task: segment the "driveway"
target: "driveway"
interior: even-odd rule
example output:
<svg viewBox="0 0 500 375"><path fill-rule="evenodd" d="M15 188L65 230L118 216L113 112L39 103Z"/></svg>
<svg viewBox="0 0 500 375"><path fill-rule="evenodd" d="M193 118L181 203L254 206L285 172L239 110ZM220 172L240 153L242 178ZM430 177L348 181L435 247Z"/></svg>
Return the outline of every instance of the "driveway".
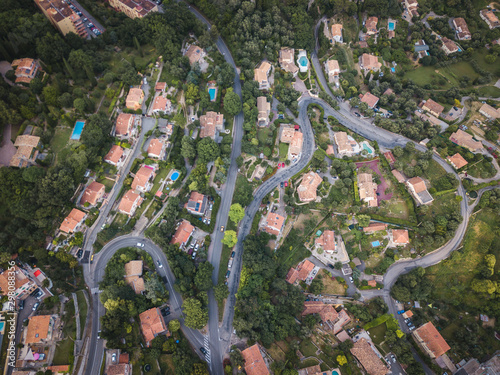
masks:
<svg viewBox="0 0 500 375"><path fill-rule="evenodd" d="M381 173L378 166L379 160L371 160L373 161L355 163L358 169L364 166L368 167L373 171L380 177L381 183L378 185L377 190L378 203L380 204L380 201L385 200L387 201L391 199L393 194L391 193L384 193L388 187L387 182Z"/></svg>
<svg viewBox="0 0 500 375"><path fill-rule="evenodd" d="M11 125L7 124L4 129L3 138L2 142L0 146L0 166L9 166L10 161L16 152L16 148L11 140Z"/></svg>

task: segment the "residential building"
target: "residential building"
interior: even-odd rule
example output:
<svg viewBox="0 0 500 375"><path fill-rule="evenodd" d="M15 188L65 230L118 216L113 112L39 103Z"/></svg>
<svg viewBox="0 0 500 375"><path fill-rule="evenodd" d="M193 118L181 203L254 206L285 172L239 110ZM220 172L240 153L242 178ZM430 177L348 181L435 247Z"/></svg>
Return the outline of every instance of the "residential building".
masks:
<svg viewBox="0 0 500 375"><path fill-rule="evenodd" d="M29 84L33 78L35 78L38 72L41 68L39 61L35 59L27 58L23 58L21 59L17 59L13 61L11 65L15 70L15 74L16 78L15 83L24 83Z"/></svg>
<svg viewBox="0 0 500 375"><path fill-rule="evenodd" d="M431 322L427 322L427 323L423 325L416 329L413 333L415 340L420 347L433 359L439 357L447 352L451 348Z"/></svg>
<svg viewBox="0 0 500 375"><path fill-rule="evenodd" d="M167 327L163 318L161 314L160 309L156 307L143 312L144 313L139 314L140 324L142 333L146 342L146 346L150 347L152 340L159 335L167 332Z"/></svg>
<svg viewBox="0 0 500 375"><path fill-rule="evenodd" d="M70 365L53 365L51 366L47 366L47 368L45 369L52 371L52 375L66 375L70 373ZM122 375L120 374L109 374L112 375Z"/></svg>
<svg viewBox="0 0 500 375"><path fill-rule="evenodd" d="M42 344L50 341L52 337L54 324L57 316L49 315L37 315L29 318L29 322L27 328L24 344L27 345L38 344Z"/></svg>
<svg viewBox="0 0 500 375"><path fill-rule="evenodd" d="M409 235L407 230L397 229L393 229L391 232L392 240L393 244L397 246L403 246L409 244Z"/></svg>
<svg viewBox="0 0 500 375"><path fill-rule="evenodd" d="M134 118L135 116L131 114L124 113L120 113L117 118L116 120L115 127L115 135L119 137L120 138L125 138L130 137L133 133Z"/></svg>
<svg viewBox="0 0 500 375"><path fill-rule="evenodd" d="M132 373L132 365L128 363L120 363L118 364L113 364L109 366L108 367L105 375L131 375Z"/></svg>
<svg viewBox="0 0 500 375"><path fill-rule="evenodd" d="M410 192L416 200L420 205L425 205L430 204L433 200L432 196L428 191L424 180L420 177L413 177L406 182L408 188Z"/></svg>
<svg viewBox="0 0 500 375"><path fill-rule="evenodd" d="M315 267L313 263L306 259L302 262L298 264L296 268L293 267L292 266L287 275L286 280L288 283L293 284L298 280L305 281L314 268Z"/></svg>
<svg viewBox="0 0 500 375"><path fill-rule="evenodd" d="M395 162L396 160L392 152L390 151L386 151L388 152L384 152L384 156L388 162L391 167Z"/></svg>
<svg viewBox="0 0 500 375"><path fill-rule="evenodd" d="M321 248L327 253L333 253L335 250L335 234L333 230L325 230L319 237L315 239L315 246Z"/></svg>
<svg viewBox="0 0 500 375"><path fill-rule="evenodd" d="M79 230L81 226L84 222L87 215L86 213L75 208L74 208L63 221L60 226L59 230L64 233L69 234L73 233Z"/></svg>
<svg viewBox="0 0 500 375"><path fill-rule="evenodd" d="M490 29L494 29L495 28L500 27L500 22L498 18L494 12L491 10L485 9L480 11L480 16L487 24Z"/></svg>
<svg viewBox="0 0 500 375"><path fill-rule="evenodd" d="M12 157L9 163L11 167L16 167L23 168L35 164L36 159L39 153L36 147L38 147L40 141L40 137L36 136L28 135L21 135L16 138L14 143L14 147L16 147L16 153Z"/></svg>
<svg viewBox="0 0 500 375"><path fill-rule="evenodd" d="M258 120L258 126L267 126L269 123L269 117L271 108L271 104L267 101L267 97L263 96L259 96L261 97L257 97Z"/></svg>
<svg viewBox="0 0 500 375"><path fill-rule="evenodd" d="M12 296L16 299L22 300L26 299L29 295L37 289L37 284L20 268L16 265L14 265L14 271L5 270L0 273L0 294L6 296L10 292ZM12 281L14 281L14 285L12 285ZM14 275L14 280L11 279Z"/></svg>
<svg viewBox="0 0 500 375"><path fill-rule="evenodd" d="M418 53L418 58L422 58L429 55L429 46L427 45L423 39L418 41L414 44L414 52Z"/></svg>
<svg viewBox="0 0 500 375"><path fill-rule="evenodd" d="M500 110L498 109L496 109L486 103L484 103L479 110L479 113L486 117L486 118L490 120L494 120L498 118L500 118Z"/></svg>
<svg viewBox="0 0 500 375"><path fill-rule="evenodd" d="M70 33L73 33L81 37L86 38L88 34L85 25L80 17L63 0L35 0L35 3L49 20L55 28L65 36Z"/></svg>
<svg viewBox="0 0 500 375"><path fill-rule="evenodd" d="M360 97L361 102L366 103L368 106L369 107L373 109L377 104L379 100L379 98L369 92L368 92L363 95Z"/></svg>
<svg viewBox="0 0 500 375"><path fill-rule="evenodd" d="M291 141L289 145L288 154L287 156L289 160L295 160L299 158L301 154L303 145L303 133L299 131L295 131Z"/></svg>
<svg viewBox="0 0 500 375"><path fill-rule="evenodd" d="M416 0L404 0L405 8L408 10L412 9L416 9L418 6L418 1Z"/></svg>
<svg viewBox="0 0 500 375"><path fill-rule="evenodd" d="M391 172L400 184L401 183L405 183L406 180L404 176L398 170L394 169Z"/></svg>
<svg viewBox="0 0 500 375"><path fill-rule="evenodd" d="M157 82L155 85L155 91L163 93L167 88L167 83L165 82Z"/></svg>
<svg viewBox="0 0 500 375"><path fill-rule="evenodd" d="M295 133L295 131L294 127L290 126L286 126L282 128L280 139L280 142L285 143L290 143L292 140Z"/></svg>
<svg viewBox="0 0 500 375"><path fill-rule="evenodd" d="M279 63L282 69L287 72L292 74L294 76L298 73L299 69L296 65L294 61L294 50L295 49L291 48L284 47L280 49L279 56Z"/></svg>
<svg viewBox="0 0 500 375"><path fill-rule="evenodd" d="M170 244L178 244L180 248L183 248L187 243L189 239L193 233L195 229L187 220L182 220L171 240Z"/></svg>
<svg viewBox="0 0 500 375"><path fill-rule="evenodd" d="M431 99L427 99L422 105L422 109L428 112L429 112L436 117L440 117L444 109L444 107L433 100Z"/></svg>
<svg viewBox="0 0 500 375"><path fill-rule="evenodd" d="M245 362L245 373L248 375L269 375L270 373L267 367L267 365L261 353L260 348L258 344L254 344L254 345L242 351L241 353Z"/></svg>
<svg viewBox="0 0 500 375"><path fill-rule="evenodd" d="M118 11L125 13L129 18L143 18L151 12L158 12L158 6L153 1L145 0L109 0L109 4Z"/></svg>
<svg viewBox="0 0 500 375"><path fill-rule="evenodd" d="M220 131L223 129L224 121L224 115L213 111L208 111L206 114L201 116L199 120L200 120L200 124L201 128L200 133L200 138L209 137L215 140L216 131Z"/></svg>
<svg viewBox="0 0 500 375"><path fill-rule="evenodd" d="M165 158L165 143L164 143L159 139L154 138L150 141L147 152L148 153L148 157L157 159L162 160Z"/></svg>
<svg viewBox="0 0 500 375"><path fill-rule="evenodd" d="M268 90L270 87L269 75L272 67L270 63L266 61L263 61L260 65L260 66L255 69L254 70L254 80L258 82L260 91L261 90Z"/></svg>
<svg viewBox="0 0 500 375"><path fill-rule="evenodd" d="M142 165L135 175L131 186L132 190L138 190L143 193L150 191L153 185L153 181L156 175L153 167L145 165Z"/></svg>
<svg viewBox="0 0 500 375"><path fill-rule="evenodd" d="M159 95L155 98L152 109L152 113L156 114L162 112L166 114L169 114L172 110L172 108L171 101L167 98L161 95Z"/></svg>
<svg viewBox="0 0 500 375"><path fill-rule="evenodd" d="M140 88L131 88L127 96L126 101L126 108L136 111L140 109L142 105L144 98L144 93L142 89Z"/></svg>
<svg viewBox="0 0 500 375"><path fill-rule="evenodd" d="M371 16L373 17L369 17L366 21L365 26L367 30L366 33L368 35L373 35L378 33L377 27L378 21L378 19L379 18Z"/></svg>
<svg viewBox="0 0 500 375"><path fill-rule="evenodd" d="M456 43L453 41L445 37L441 38L442 44L441 48L445 53L447 55L460 51Z"/></svg>
<svg viewBox="0 0 500 375"><path fill-rule="evenodd" d="M360 152L361 148L357 142L350 136L345 132L336 132L334 135L334 140L337 147L337 153L339 158L346 156L350 157Z"/></svg>
<svg viewBox="0 0 500 375"><path fill-rule="evenodd" d="M496 351L491 358L487 361L480 363L477 359L473 358L471 359L457 371L452 374L455 375L496 375L500 374L500 351Z"/></svg>
<svg viewBox="0 0 500 375"><path fill-rule="evenodd" d="M342 24L332 24L331 29L332 41L330 42L334 43L335 42L339 43L343 43L343 39L342 32L343 28Z"/></svg>
<svg viewBox="0 0 500 375"><path fill-rule="evenodd" d="M456 155L446 157L448 160L452 165L457 170L467 165L469 163L458 153L454 154Z"/></svg>
<svg viewBox="0 0 500 375"><path fill-rule="evenodd" d="M298 197L301 202L308 202L315 201L317 197L317 191L316 193L317 188L323 181L321 177L316 172L310 171L304 176L300 184L297 189Z"/></svg>
<svg viewBox="0 0 500 375"><path fill-rule="evenodd" d="M460 129L450 135L449 140L458 145L464 147L468 149L472 152L476 152L482 149L483 147L482 143L473 139L473 136L465 132Z"/></svg>
<svg viewBox="0 0 500 375"><path fill-rule="evenodd" d="M459 17L453 19L453 25L455 29L456 35L459 40L470 40L471 38L471 34L464 18Z"/></svg>
<svg viewBox="0 0 500 375"><path fill-rule="evenodd" d="M88 185L84 191L82 196L80 200L80 205L87 207L90 206L95 206L101 199L105 193L105 185L101 184L96 181L94 181Z"/></svg>
<svg viewBox="0 0 500 375"><path fill-rule="evenodd" d="M329 80L331 82L336 78L338 78L340 73L340 69L339 64L337 60L329 59L331 60L327 60L326 64L326 68Z"/></svg>
<svg viewBox="0 0 500 375"><path fill-rule="evenodd" d="M132 190L128 190L122 198L118 207L118 211L129 216L133 216L137 208L141 206L143 199L140 195L136 193Z"/></svg>
<svg viewBox="0 0 500 375"><path fill-rule="evenodd" d="M350 350L353 355L359 362L362 366L368 375L384 375L389 372L387 368L382 361L375 352L375 350L370 342L369 342L364 338L362 338L356 342Z"/></svg>
<svg viewBox="0 0 500 375"><path fill-rule="evenodd" d="M300 374L301 375L332 375L331 372L332 371L321 371L321 369L320 365L313 365L315 366L311 366L301 369Z"/></svg>
<svg viewBox="0 0 500 375"><path fill-rule="evenodd" d="M377 184L373 182L373 178L372 174L368 173L361 173L357 175L357 180L359 192L359 197L361 201L367 202L370 207L377 207L378 205L376 192L377 188Z"/></svg>
<svg viewBox="0 0 500 375"><path fill-rule="evenodd" d="M206 55L205 51L200 47L193 44L194 45L189 46L185 54L186 58L187 56L191 65L195 64L195 63L200 61L200 59Z"/></svg>
<svg viewBox="0 0 500 375"><path fill-rule="evenodd" d="M278 237L281 235L282 231L285 221L285 217L282 216L278 214L271 212L270 211L265 222L264 230L268 233L274 235Z"/></svg>
<svg viewBox="0 0 500 375"><path fill-rule="evenodd" d="M379 57L365 53L363 54L362 54L359 60L359 64L361 69L363 69L365 74L370 71L379 71L382 66L382 65L378 60L378 58Z"/></svg>
<svg viewBox="0 0 500 375"><path fill-rule="evenodd" d="M379 231L383 231L387 229L387 224L379 222L370 222L370 223L368 226L363 228L363 231L366 233L373 233Z"/></svg>
<svg viewBox="0 0 500 375"><path fill-rule="evenodd" d="M141 294L145 291L145 287L144 280L142 277L143 271L143 260L134 260L129 262L124 265L125 272L124 276L126 284L130 285L136 294Z"/></svg>
<svg viewBox="0 0 500 375"><path fill-rule="evenodd" d="M124 149L121 147L117 145L113 145L110 150L106 155L104 158L105 162L115 166L119 166L123 161Z"/></svg>
<svg viewBox="0 0 500 375"><path fill-rule="evenodd" d="M301 316L304 316L312 314L318 314L322 322L330 322L333 324L338 318L338 314L333 305L329 304L325 304L324 302L320 301L304 301L304 309L301 314Z"/></svg>
<svg viewBox="0 0 500 375"><path fill-rule="evenodd" d="M184 208L191 214L199 216L203 216L206 210L207 206L208 200L207 196L202 194L195 191L191 192L190 197L188 201L185 205Z"/></svg>

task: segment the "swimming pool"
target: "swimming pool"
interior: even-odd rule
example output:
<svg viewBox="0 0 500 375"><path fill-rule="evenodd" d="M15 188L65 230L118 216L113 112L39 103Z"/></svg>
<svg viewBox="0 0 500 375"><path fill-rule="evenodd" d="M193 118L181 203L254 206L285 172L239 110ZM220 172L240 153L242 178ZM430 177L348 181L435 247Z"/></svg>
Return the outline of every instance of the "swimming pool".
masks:
<svg viewBox="0 0 500 375"><path fill-rule="evenodd" d="M395 22L389 22L388 25L388 30L391 31L395 30Z"/></svg>
<svg viewBox="0 0 500 375"><path fill-rule="evenodd" d="M72 134L71 137L72 140L79 140L81 136L82 132L83 129L85 125L85 121L81 120L77 120Z"/></svg>
<svg viewBox="0 0 500 375"><path fill-rule="evenodd" d="M395 73L395 69L393 66L391 69L392 74L393 73Z"/></svg>
<svg viewBox="0 0 500 375"><path fill-rule="evenodd" d="M308 63L308 60L306 56L301 56L299 59L299 64L303 67L307 67Z"/></svg>
<svg viewBox="0 0 500 375"><path fill-rule="evenodd" d="M208 90L211 102L212 101L216 100L215 99L216 93L216 88L209 88Z"/></svg>
<svg viewBox="0 0 500 375"><path fill-rule="evenodd" d="M361 144L363 145L363 149L367 151L370 154L374 153L373 152L373 150L365 143Z"/></svg>
<svg viewBox="0 0 500 375"><path fill-rule="evenodd" d="M376 247L380 246L380 242L378 240L376 241L371 242L372 247Z"/></svg>
<svg viewBox="0 0 500 375"><path fill-rule="evenodd" d="M179 177L180 173L178 171L174 171L171 175L170 178L172 181L176 181Z"/></svg>
<svg viewBox="0 0 500 375"><path fill-rule="evenodd" d="M3 332L5 326L5 322L3 321L1 321L0 324L0 332Z"/></svg>
<svg viewBox="0 0 500 375"><path fill-rule="evenodd" d="M340 374L336 371L332 371L332 375L338 375Z"/></svg>

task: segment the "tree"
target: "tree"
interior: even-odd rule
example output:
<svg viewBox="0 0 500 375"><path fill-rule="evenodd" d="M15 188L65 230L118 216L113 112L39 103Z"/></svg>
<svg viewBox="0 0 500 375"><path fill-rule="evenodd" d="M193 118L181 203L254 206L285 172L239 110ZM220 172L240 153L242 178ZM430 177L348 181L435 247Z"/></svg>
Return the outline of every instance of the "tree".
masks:
<svg viewBox="0 0 500 375"><path fill-rule="evenodd" d="M230 115L234 116L238 114L241 110L242 109L242 105L240 97L234 92L232 88L228 88L226 92L226 94L224 98L224 107L225 109Z"/></svg>
<svg viewBox="0 0 500 375"><path fill-rule="evenodd" d="M204 363L195 363L193 366L193 370L191 373L191 375L209 375L209 373L206 362L202 362Z"/></svg>
<svg viewBox="0 0 500 375"><path fill-rule="evenodd" d="M371 219L369 215L365 215L361 214L355 216L358 222L359 226L364 227L365 227L369 226L370 220Z"/></svg>
<svg viewBox="0 0 500 375"><path fill-rule="evenodd" d="M197 148L198 156L199 160L203 163L207 163L208 162L213 161L218 158L220 154L220 150L218 144L212 139L208 137L204 138L198 143Z"/></svg>
<svg viewBox="0 0 500 375"><path fill-rule="evenodd" d="M189 84L186 91L185 96L187 105L192 105L197 101L200 99L199 88L194 84Z"/></svg>
<svg viewBox="0 0 500 375"><path fill-rule="evenodd" d="M245 211L242 206L238 203L233 203L230 208L229 215L230 220L237 224L242 220L245 214Z"/></svg>
<svg viewBox="0 0 500 375"><path fill-rule="evenodd" d="M185 300L182 305L183 311L186 316L185 321L185 325L190 328L197 329L201 329L207 324L208 320L208 311L202 308L202 304L197 298L192 297Z"/></svg>
<svg viewBox="0 0 500 375"><path fill-rule="evenodd" d="M336 359L338 364L340 365L338 366L345 366L343 365L347 364L347 359L345 355L339 354L341 355L338 355Z"/></svg>
<svg viewBox="0 0 500 375"><path fill-rule="evenodd" d="M399 157L403 156L404 152L403 148L399 147L401 146L397 146L392 150L394 151L392 151L395 157Z"/></svg>
<svg viewBox="0 0 500 375"><path fill-rule="evenodd" d="M202 262L199 266L194 279L195 284L198 290L203 291L207 291L212 288L213 285L211 279L212 274L214 267L210 262Z"/></svg>
<svg viewBox="0 0 500 375"><path fill-rule="evenodd" d="M338 270L342 269L342 262L338 261L334 264L334 268Z"/></svg>
<svg viewBox="0 0 500 375"><path fill-rule="evenodd" d="M86 104L83 98L78 98L74 100L73 105L76 110L82 114L84 114L86 109Z"/></svg>
<svg viewBox="0 0 500 375"><path fill-rule="evenodd" d="M185 158L191 161L196 157L196 151L194 143L194 141L190 136L184 135L181 142L181 155Z"/></svg>
<svg viewBox="0 0 500 375"><path fill-rule="evenodd" d="M169 331L173 333L178 331L179 330L181 326L179 320L175 319L172 319L168 324Z"/></svg>
<svg viewBox="0 0 500 375"><path fill-rule="evenodd" d="M224 235L224 237L222 241L222 243L231 248L235 246L237 242L237 235L235 231L231 230L227 230Z"/></svg>
<svg viewBox="0 0 500 375"><path fill-rule="evenodd" d="M218 284L214 287L214 291L215 299L220 303L226 298L228 297L229 293L228 287L227 285L220 283L222 284Z"/></svg>

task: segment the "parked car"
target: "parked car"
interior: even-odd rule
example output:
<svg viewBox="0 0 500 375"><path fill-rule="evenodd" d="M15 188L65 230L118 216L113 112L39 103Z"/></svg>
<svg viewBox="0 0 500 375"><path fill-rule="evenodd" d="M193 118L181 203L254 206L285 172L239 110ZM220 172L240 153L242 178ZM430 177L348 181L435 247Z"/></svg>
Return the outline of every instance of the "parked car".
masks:
<svg viewBox="0 0 500 375"><path fill-rule="evenodd" d="M97 336L98 340L99 339L101 338L100 333L101 335L101 330L99 330Z"/></svg>
<svg viewBox="0 0 500 375"><path fill-rule="evenodd" d="M399 315L400 315L404 313L404 310L401 310L396 313Z"/></svg>
<svg viewBox="0 0 500 375"><path fill-rule="evenodd" d="M231 258L234 258L235 254L235 252L234 250L231 254Z"/></svg>
<svg viewBox="0 0 500 375"><path fill-rule="evenodd" d="M281 188L285 187L284 186L284 182L281 182L280 185Z"/></svg>
<svg viewBox="0 0 500 375"><path fill-rule="evenodd" d="M83 22L87 22L88 20L85 16L82 20Z"/></svg>
<svg viewBox="0 0 500 375"><path fill-rule="evenodd" d="M288 187L288 181L285 181L284 184L285 187Z"/></svg>
<svg viewBox="0 0 500 375"><path fill-rule="evenodd" d="M77 256L79 258L81 258L83 254L83 250L81 248L79 251L78 249Z"/></svg>
<svg viewBox="0 0 500 375"><path fill-rule="evenodd" d="M329 268L334 269L334 266L332 264L328 264L328 266Z"/></svg>
<svg viewBox="0 0 500 375"><path fill-rule="evenodd" d="M143 248L144 247L144 243L139 242L138 244L137 242L137 247Z"/></svg>
<svg viewBox="0 0 500 375"><path fill-rule="evenodd" d="M351 283L353 283L353 279L350 275L349 279Z"/></svg>
<svg viewBox="0 0 500 375"><path fill-rule="evenodd" d="M211 221L211 219L208 219L207 222L208 225L210 225Z"/></svg>
<svg viewBox="0 0 500 375"><path fill-rule="evenodd" d="M200 347L200 351L205 355L209 354L208 353L208 352L204 347Z"/></svg>
<svg viewBox="0 0 500 375"><path fill-rule="evenodd" d="M24 308L24 300L20 300L19 304L18 305L19 310L23 310Z"/></svg>
<svg viewBox="0 0 500 375"><path fill-rule="evenodd" d="M34 304L32 308L33 312L34 310L35 312L40 305L40 302L38 302Z"/></svg>
<svg viewBox="0 0 500 375"><path fill-rule="evenodd" d="M111 357L111 361L114 363L115 363L117 358L117 354L115 353L113 353Z"/></svg>
<svg viewBox="0 0 500 375"><path fill-rule="evenodd" d="M93 263L94 255L95 254L92 254L90 260L91 265Z"/></svg>
<svg viewBox="0 0 500 375"><path fill-rule="evenodd" d="M227 271L226 276L226 278L229 278L230 274L230 271Z"/></svg>
<svg viewBox="0 0 500 375"><path fill-rule="evenodd" d="M281 167L281 163L278 163L277 168L280 169Z"/></svg>

